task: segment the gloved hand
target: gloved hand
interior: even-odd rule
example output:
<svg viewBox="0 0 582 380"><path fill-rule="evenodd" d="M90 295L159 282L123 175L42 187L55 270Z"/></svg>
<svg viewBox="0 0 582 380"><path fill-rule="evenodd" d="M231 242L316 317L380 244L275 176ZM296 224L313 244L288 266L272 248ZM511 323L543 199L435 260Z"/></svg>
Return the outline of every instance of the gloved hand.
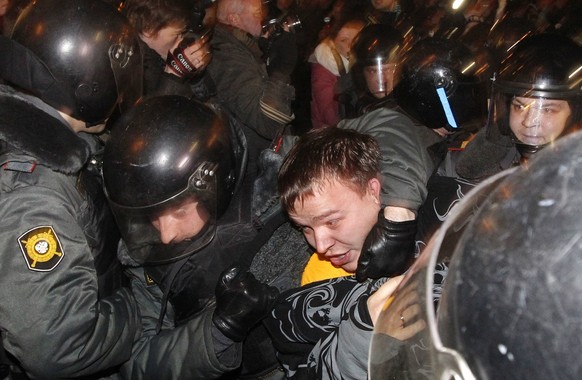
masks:
<svg viewBox="0 0 582 380"><path fill-rule="evenodd" d="M236 342L244 340L249 330L269 313L273 308L279 293L276 288L259 282L250 272L244 271L238 267L233 267L226 270L222 273L216 288L216 308L213 315L213 322L218 329L227 337Z"/></svg>
<svg viewBox="0 0 582 380"><path fill-rule="evenodd" d="M296 37L294 33L284 31L274 37L269 41L266 53L266 60L267 70L270 78L281 81L286 83L290 83L290 77L296 65L298 53Z"/></svg>
<svg viewBox="0 0 582 380"><path fill-rule="evenodd" d="M417 221L413 220L401 222L394 222L389 220L384 217L384 210L382 209L379 213L377 222L368 235L364 243L356 271L356 277L359 282L364 281L369 278L376 279L382 277L390 277L404 273L413 262L415 254L415 237L417 229Z"/></svg>

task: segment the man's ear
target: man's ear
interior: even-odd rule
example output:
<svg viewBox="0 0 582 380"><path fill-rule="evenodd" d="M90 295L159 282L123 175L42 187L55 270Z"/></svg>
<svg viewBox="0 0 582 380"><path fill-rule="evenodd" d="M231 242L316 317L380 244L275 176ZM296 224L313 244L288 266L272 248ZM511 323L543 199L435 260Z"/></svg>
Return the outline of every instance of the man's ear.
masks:
<svg viewBox="0 0 582 380"><path fill-rule="evenodd" d="M368 193L375 199L378 204L381 204L380 196L381 188L381 183L379 179L377 178L373 178L368 181Z"/></svg>
<svg viewBox="0 0 582 380"><path fill-rule="evenodd" d="M240 17L238 14L230 13L227 17L228 24L235 27L239 27L240 25Z"/></svg>

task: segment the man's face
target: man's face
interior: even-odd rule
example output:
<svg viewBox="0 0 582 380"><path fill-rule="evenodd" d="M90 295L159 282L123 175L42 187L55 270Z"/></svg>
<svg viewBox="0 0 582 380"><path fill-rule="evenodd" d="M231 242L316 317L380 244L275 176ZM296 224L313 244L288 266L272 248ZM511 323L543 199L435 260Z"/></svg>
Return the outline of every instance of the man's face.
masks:
<svg viewBox="0 0 582 380"><path fill-rule="evenodd" d="M193 237L197 235L204 227L210 218L208 213L201 203L193 199L189 199L174 206L168 208L151 218L151 222L155 228L159 231L161 242L165 244L178 243Z"/></svg>
<svg viewBox="0 0 582 380"><path fill-rule="evenodd" d="M255 37L259 37L262 33L262 25L264 17L267 13L264 5L261 0L256 0L251 2L247 8L239 16L238 25L234 25L238 27L238 28L247 32Z"/></svg>
<svg viewBox="0 0 582 380"><path fill-rule="evenodd" d="M466 19L471 16L486 18L490 16L495 10L497 4L497 0L477 0L466 9L465 14Z"/></svg>
<svg viewBox="0 0 582 380"><path fill-rule="evenodd" d="M371 0L372 7L376 9L383 12L387 12L392 11L394 6L396 2L395 0Z"/></svg>
<svg viewBox="0 0 582 380"><path fill-rule="evenodd" d="M552 142L561 135L565 128L567 120L571 113L570 105L564 100L559 100L538 98L516 97L510 102L510 116L509 120L511 129L516 138L523 143L529 145L543 145Z"/></svg>
<svg viewBox="0 0 582 380"><path fill-rule="evenodd" d="M395 68L395 64L386 63L377 65L367 66L363 69L364 76L368 89L373 96L380 99L392 92L393 88L393 83Z"/></svg>
<svg viewBox="0 0 582 380"><path fill-rule="evenodd" d="M177 25L173 26L168 26L163 28L156 34L152 34L144 33L139 36L149 47L155 51L164 59L166 59L168 53L177 43L183 39L185 29L185 25Z"/></svg>
<svg viewBox="0 0 582 380"><path fill-rule="evenodd" d="M364 241L376 222L380 208L380 183L378 179L371 179L364 195L360 194L349 187L335 180L328 182L312 195L305 198L303 203L296 201L295 206L295 211L289 214L294 223L300 227L310 245L315 248L317 252L331 262L335 267L340 267L349 272L355 272Z"/></svg>

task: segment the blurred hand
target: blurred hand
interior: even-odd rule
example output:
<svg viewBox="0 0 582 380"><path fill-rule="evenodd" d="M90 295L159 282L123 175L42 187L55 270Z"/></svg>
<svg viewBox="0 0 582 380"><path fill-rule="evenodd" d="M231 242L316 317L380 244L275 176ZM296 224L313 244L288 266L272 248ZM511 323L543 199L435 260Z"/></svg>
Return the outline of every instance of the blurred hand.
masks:
<svg viewBox="0 0 582 380"><path fill-rule="evenodd" d="M426 323L421 314L420 300L416 289L419 284L415 281L410 281L395 294L395 290L405 276L401 275L390 279L368 298L368 309L373 322L375 326L375 331L388 335L401 341L407 340L426 328ZM388 312L384 312L380 321L378 320L380 313L388 308Z"/></svg>
<svg viewBox="0 0 582 380"><path fill-rule="evenodd" d="M289 83L291 75L295 68L298 56L298 51L296 38L295 34L285 31L269 40L266 54L267 60L267 68L269 76L274 79L287 83Z"/></svg>
<svg viewBox="0 0 582 380"><path fill-rule="evenodd" d="M181 78L191 78L203 71L210 62L212 58L211 48L209 43L210 39L209 35L207 34L188 45L184 44L184 41L179 41L168 53L166 64L165 71L173 74Z"/></svg>

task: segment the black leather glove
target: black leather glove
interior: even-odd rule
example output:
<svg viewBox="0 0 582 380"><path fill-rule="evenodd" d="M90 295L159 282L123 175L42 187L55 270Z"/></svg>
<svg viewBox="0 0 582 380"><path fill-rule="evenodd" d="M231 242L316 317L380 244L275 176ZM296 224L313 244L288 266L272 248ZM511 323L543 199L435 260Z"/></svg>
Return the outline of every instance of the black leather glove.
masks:
<svg viewBox="0 0 582 380"><path fill-rule="evenodd" d="M291 75L296 65L298 54L297 43L295 34L283 31L278 35L269 40L266 55L266 60L267 70L270 78L289 83Z"/></svg>
<svg viewBox="0 0 582 380"><path fill-rule="evenodd" d="M227 337L236 342L243 341L250 329L268 314L272 309L277 299L279 293L276 288L259 282L250 272L244 271L238 267L233 267L224 271L221 275L216 288L216 308L213 315L213 322L218 329Z"/></svg>
<svg viewBox="0 0 582 380"><path fill-rule="evenodd" d="M382 209L379 213L377 222L368 235L364 243L356 271L356 279L361 282L369 278L376 279L382 277L390 277L404 273L414 261L415 253L415 237L417 229L417 221L415 220L400 222L394 222L389 220L384 217L384 210Z"/></svg>

